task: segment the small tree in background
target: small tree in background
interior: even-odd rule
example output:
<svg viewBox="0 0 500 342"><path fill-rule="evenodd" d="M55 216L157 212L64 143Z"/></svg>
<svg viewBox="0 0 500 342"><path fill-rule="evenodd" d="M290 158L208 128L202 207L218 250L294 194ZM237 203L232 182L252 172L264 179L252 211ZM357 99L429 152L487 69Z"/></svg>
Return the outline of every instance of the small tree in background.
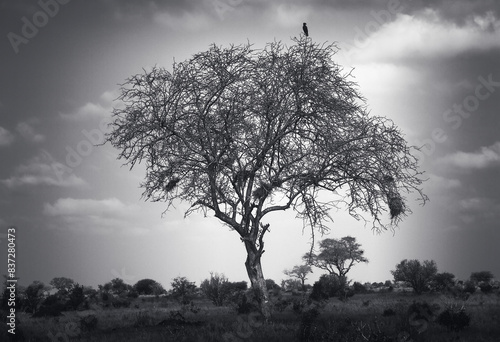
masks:
<svg viewBox="0 0 500 342"><path fill-rule="evenodd" d="M103 285L99 285L99 289L102 293L106 293L115 295L120 296L126 296L129 292L133 290L133 287L130 285L125 283L123 279L117 278L113 278L110 282L106 283Z"/></svg>
<svg viewBox="0 0 500 342"><path fill-rule="evenodd" d="M62 277L54 277L49 283L51 286L58 290L58 294L62 296L67 296L70 292L75 284L74 280L70 278Z"/></svg>
<svg viewBox="0 0 500 342"><path fill-rule="evenodd" d="M494 275L489 271L478 271L480 272L475 272L471 273L470 278L470 280L476 284L476 285L480 285L482 283L489 283L494 279Z"/></svg>
<svg viewBox="0 0 500 342"><path fill-rule="evenodd" d="M33 281L26 289L24 293L24 301L23 305L26 311L35 314L45 297L45 292L49 290L49 288L43 282L39 281Z"/></svg>
<svg viewBox="0 0 500 342"><path fill-rule="evenodd" d="M177 300L182 304L189 304L195 295L197 286L196 288L195 282L190 282L187 278L183 277L175 277L171 283L172 289L172 297Z"/></svg>
<svg viewBox="0 0 500 342"><path fill-rule="evenodd" d="M302 286L302 290L305 291L305 280L307 280L307 275L313 271L309 265L301 265L299 266L295 266L290 270L284 270L283 273L290 277L299 279L301 282Z"/></svg>
<svg viewBox="0 0 500 342"><path fill-rule="evenodd" d="M346 291L347 283L345 278L341 278L334 274L325 274L321 275L318 281L314 283L312 291L310 298L314 300L325 300L329 298L337 296L339 299L343 300L347 298L348 292ZM350 295L354 294L353 291Z"/></svg>
<svg viewBox="0 0 500 342"><path fill-rule="evenodd" d="M409 260L405 259L396 265L396 269L391 272L394 277L394 281L402 281L407 283L411 287L412 287L416 294L420 294L429 289L429 286L437 273L437 267L434 261L425 260L422 265L419 260Z"/></svg>
<svg viewBox="0 0 500 342"><path fill-rule="evenodd" d="M455 277L456 276L451 273L447 272L443 272L441 273L437 273L433 278L431 282L431 286L433 290L438 291L442 291L446 290L450 288L454 285L455 281Z"/></svg>
<svg viewBox="0 0 500 342"><path fill-rule="evenodd" d="M303 259L310 264L328 272L341 278L346 278L346 274L350 271L353 266L358 263L367 263L368 259L363 256L364 252L361 248L360 244L356 242L356 238L348 236L338 239L325 239L320 242L319 247L320 250L318 254L312 253L313 252L304 255Z"/></svg>
<svg viewBox="0 0 500 342"><path fill-rule="evenodd" d="M137 293L137 294L142 295L159 295L165 293L165 291L161 284L151 279L142 279L137 282L133 287Z"/></svg>
<svg viewBox="0 0 500 342"><path fill-rule="evenodd" d="M494 278L494 275L489 271L480 271L478 272L473 272L470 277L470 281L476 286L478 286L483 293L491 293L493 290L492 282Z"/></svg>
<svg viewBox="0 0 500 342"><path fill-rule="evenodd" d="M69 293L68 297L67 308L71 310L76 310L81 308L85 308L89 305L87 303L86 305L86 300L84 292L84 286L77 283L72 286L72 288Z"/></svg>
<svg viewBox="0 0 500 342"><path fill-rule="evenodd" d="M228 279L222 274L214 273L210 272L210 279L206 279L200 284L200 288L205 295L212 301L215 306L221 306L228 300L231 295L231 289Z"/></svg>
<svg viewBox="0 0 500 342"><path fill-rule="evenodd" d="M303 288L302 287L301 281L298 279L287 279L281 281L281 288L286 291L298 291Z"/></svg>

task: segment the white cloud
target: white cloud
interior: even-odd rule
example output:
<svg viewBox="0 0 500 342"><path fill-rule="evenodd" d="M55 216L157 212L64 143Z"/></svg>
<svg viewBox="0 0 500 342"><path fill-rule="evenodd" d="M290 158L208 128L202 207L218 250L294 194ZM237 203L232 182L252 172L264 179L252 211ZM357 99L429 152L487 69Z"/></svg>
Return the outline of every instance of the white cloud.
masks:
<svg viewBox="0 0 500 342"><path fill-rule="evenodd" d="M429 174L429 180L424 183L424 185L430 189L432 189L436 192L440 192L442 190L447 190L454 189L458 188L462 186L462 183L457 179L450 178L446 178L433 174Z"/></svg>
<svg viewBox="0 0 500 342"><path fill-rule="evenodd" d="M115 100L117 99L120 94L118 90L114 90L110 91L107 91L103 93L100 97L102 101L103 101L108 105L112 105Z"/></svg>
<svg viewBox="0 0 500 342"><path fill-rule="evenodd" d="M82 106L79 107L68 113L59 113L60 117L66 120L75 121L83 121L91 119L96 119L100 120L111 116L112 111L114 106L116 105L115 101L118 97L120 95L119 91L117 89L106 91L100 95L99 100L92 102L88 102Z"/></svg>
<svg viewBox="0 0 500 342"><path fill-rule="evenodd" d="M393 22L379 24L380 28L371 34L361 27L357 43L350 53L358 62L390 61L404 59L425 58L447 58L472 50L486 50L500 47L500 21L490 12L482 16L471 16L462 27L450 21L442 20L434 10L428 9L417 16L398 14ZM375 18L372 24L376 23Z"/></svg>
<svg viewBox="0 0 500 342"><path fill-rule="evenodd" d="M17 127L16 128L18 132L19 132L21 136L30 142L35 143L39 143L44 141L45 140L45 136L36 132L35 127L35 126L39 125L40 121L38 119L34 118L23 122L18 123Z"/></svg>
<svg viewBox="0 0 500 342"><path fill-rule="evenodd" d="M133 235L139 235L145 233L149 227L144 218L148 216L146 215L139 205L131 204L126 204L116 198L100 199L86 199L60 198L54 204L44 203L43 214L56 220L58 226L64 229L69 229L75 231L96 233L97 234L123 233Z"/></svg>
<svg viewBox="0 0 500 342"><path fill-rule="evenodd" d="M111 108L104 106L98 103L97 104L89 102L84 105L78 108L72 113L59 113L60 117L69 120L79 121L83 121L89 119L101 119L109 116L111 112ZM103 94L103 96L109 96L104 94Z"/></svg>
<svg viewBox="0 0 500 342"><path fill-rule="evenodd" d="M492 199L481 197L472 197L468 198L465 198L458 201L458 205L455 209L456 215L464 222L468 224L476 223L480 221L489 220L498 221L498 216L500 212L500 203L499 203Z"/></svg>
<svg viewBox="0 0 500 342"><path fill-rule="evenodd" d="M305 21L309 16L310 11L309 7L302 4L282 3L272 9L271 13L272 13L271 17L274 22L283 27L288 28L298 27L297 33L300 33L301 23Z"/></svg>
<svg viewBox="0 0 500 342"><path fill-rule="evenodd" d="M82 186L86 182L73 173L72 169L54 160L54 158L46 151L42 150L40 154L30 160L26 163L18 166L15 170L15 174L9 178L0 180L1 183L10 188L14 188L22 186L44 185L65 187Z"/></svg>
<svg viewBox="0 0 500 342"><path fill-rule="evenodd" d="M11 132L4 128L0 126L0 146L7 146L11 144L14 140L14 136Z"/></svg>
<svg viewBox="0 0 500 342"><path fill-rule="evenodd" d="M483 169L488 167L500 165L500 141L490 146L486 147L481 147L478 151L474 152L466 152L460 151L446 156L440 159L439 162L450 166L465 169Z"/></svg>
<svg viewBox="0 0 500 342"><path fill-rule="evenodd" d="M153 19L155 23L163 25L173 30L178 31L199 31L205 29L209 27L211 23L211 19L203 13L193 13L185 12L181 15L174 13L164 12L160 12L155 14Z"/></svg>

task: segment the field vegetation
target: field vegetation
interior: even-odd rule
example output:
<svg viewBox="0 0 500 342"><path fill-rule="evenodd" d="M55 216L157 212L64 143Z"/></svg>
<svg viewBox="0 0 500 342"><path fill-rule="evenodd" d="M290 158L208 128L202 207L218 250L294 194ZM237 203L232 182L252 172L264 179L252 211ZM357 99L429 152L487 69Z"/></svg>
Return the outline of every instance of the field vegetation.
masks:
<svg viewBox="0 0 500 342"><path fill-rule="evenodd" d="M77 284L63 290L68 297L68 306L63 307L61 299L55 300L56 294L45 296L35 311L19 312L16 339L28 341L251 341L473 341L498 341L500 337L500 293L494 284L491 290L481 291L479 285L475 291L459 286L440 291L429 291L419 295L397 283L354 284L342 290L312 299L313 292L322 291L320 286L307 286L304 292L299 281L295 288L282 288L269 279L272 316L266 321L253 303L252 290L246 289L246 282L229 282L223 275L214 274L199 288L182 276L171 283L176 285L172 290L154 295L137 294L134 286L127 285L128 290L123 290L122 282L115 280L109 285L115 285L115 292L111 291L113 286L100 286L98 291L92 292ZM144 284L149 284L158 291L160 287L155 281L141 282L139 288L147 292L151 291ZM71 289L77 288L85 293L79 304ZM214 287L219 287L220 292L214 291Z"/></svg>

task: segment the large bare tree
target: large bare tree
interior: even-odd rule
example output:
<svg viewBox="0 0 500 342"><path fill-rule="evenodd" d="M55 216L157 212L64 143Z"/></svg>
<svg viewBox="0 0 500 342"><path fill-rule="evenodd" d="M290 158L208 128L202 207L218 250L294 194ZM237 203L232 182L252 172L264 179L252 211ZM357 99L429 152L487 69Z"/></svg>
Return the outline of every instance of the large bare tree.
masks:
<svg viewBox="0 0 500 342"><path fill-rule="evenodd" d="M292 209L312 228L324 231L329 208L343 203L351 215L370 214L375 229L386 229L382 214L389 208L393 219L397 220L408 211L403 193L415 192L425 200L419 188L421 181L416 160L401 133L391 120L368 115L364 102L350 78L334 61L335 45L319 45L304 37L287 46L279 42L270 43L263 49L255 49L249 44L222 48L215 45L183 62L174 64L172 72L158 67L129 78L121 87L120 105L115 108L112 129L106 140L121 151L119 157L125 159L131 168L144 161L147 169L144 184L144 196L149 200L166 202L167 208L178 199L191 204L186 216L198 210L211 213L238 234L247 252L245 265L252 286L256 291L262 313L269 318L268 297L261 262L264 251L264 237L270 226L264 221L271 213ZM317 196L324 191L328 196Z"/></svg>

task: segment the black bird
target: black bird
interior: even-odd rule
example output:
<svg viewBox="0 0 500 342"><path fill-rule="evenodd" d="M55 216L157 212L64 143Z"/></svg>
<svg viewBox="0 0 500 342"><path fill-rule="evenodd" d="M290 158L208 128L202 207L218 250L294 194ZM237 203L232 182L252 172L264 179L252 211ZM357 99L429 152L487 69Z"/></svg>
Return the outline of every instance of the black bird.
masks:
<svg viewBox="0 0 500 342"><path fill-rule="evenodd" d="M302 26L305 36L308 37L308 28L306 24L307 23L303 23L303 28Z"/></svg>

